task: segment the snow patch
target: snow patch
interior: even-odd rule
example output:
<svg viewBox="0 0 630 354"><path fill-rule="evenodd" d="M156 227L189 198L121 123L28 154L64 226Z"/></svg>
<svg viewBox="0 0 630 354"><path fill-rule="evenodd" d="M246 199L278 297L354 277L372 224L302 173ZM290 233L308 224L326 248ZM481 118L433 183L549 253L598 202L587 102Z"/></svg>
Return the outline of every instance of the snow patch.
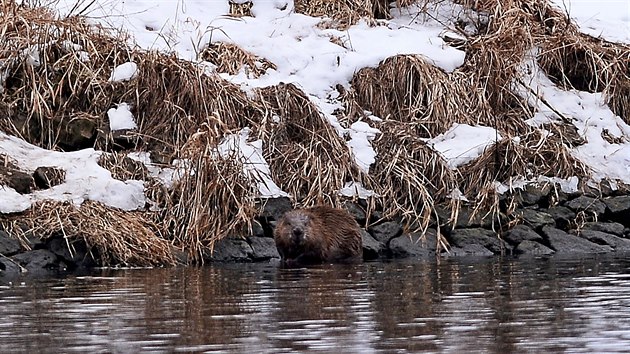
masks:
<svg viewBox="0 0 630 354"><path fill-rule="evenodd" d="M455 123L450 129L434 138L427 140L427 144L436 151L446 160L449 167L454 169L477 158L484 152L487 147L492 145L502 139L501 135L494 128L482 126L473 126L466 124L461 124Z"/></svg>
<svg viewBox="0 0 630 354"><path fill-rule="evenodd" d="M109 119L110 130L112 131L128 129L136 129L137 127L132 113L131 113L129 105L126 103L119 103L116 108L112 108L108 110L107 114Z"/></svg>

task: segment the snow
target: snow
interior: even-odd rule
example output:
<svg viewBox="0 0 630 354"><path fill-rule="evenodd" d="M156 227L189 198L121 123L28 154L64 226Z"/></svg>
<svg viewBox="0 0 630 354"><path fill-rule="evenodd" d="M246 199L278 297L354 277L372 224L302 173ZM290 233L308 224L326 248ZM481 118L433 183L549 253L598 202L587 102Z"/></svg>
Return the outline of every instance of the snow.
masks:
<svg viewBox="0 0 630 354"><path fill-rule="evenodd" d="M17 212L25 210L35 202L45 200L71 201L78 205L87 200L98 201L110 206L126 210L135 210L145 206L144 186L143 182L134 180L122 181L112 178L109 171L99 166L97 162L102 153L92 149L88 149L66 153L42 149L15 137L9 136L0 131L0 153L10 156L22 171L33 172L37 167L44 166L57 167L66 171L65 183L43 190L38 190L26 195L20 195L11 188L7 187L0 187L1 212Z"/></svg>
<svg viewBox="0 0 630 354"><path fill-rule="evenodd" d="M250 130L249 128L244 128L237 134L228 135L218 147L219 154L225 158L229 158L236 154L240 159L243 165L243 173L257 182L260 197L266 198L283 197L287 197L290 195L280 189L272 179L270 169L268 164L262 155L263 151L262 139L251 142L248 141Z"/></svg>
<svg viewBox="0 0 630 354"><path fill-rule="evenodd" d="M112 108L108 110L107 114L109 119L110 125L110 130L113 131L128 129L136 129L137 127L132 113L131 113L129 105L125 103L119 103L116 108Z"/></svg>
<svg viewBox="0 0 630 354"><path fill-rule="evenodd" d="M369 172L370 165L375 162L376 153L372 147L371 142L376 136L376 135L381 133L380 130L370 127L368 123L360 121L357 121L351 125L349 132L351 139L348 143L355 158L357 164L365 173Z"/></svg>
<svg viewBox="0 0 630 354"><path fill-rule="evenodd" d="M533 50L529 55L529 59L524 65L523 71L525 76L524 81L527 87L515 87L521 96L527 99L530 105L537 108L537 114L530 124L537 126L545 122L545 117L550 121L558 121L558 116L554 110L571 120L580 135L588 142L571 150L573 156L588 166L591 170L593 181L598 182L605 178L630 183L630 128L621 118L617 116L605 105L603 95L599 93L591 93L574 90L564 90L557 87L544 73L535 60L537 51ZM623 142L617 143L610 143L601 136L604 131Z"/></svg>
<svg viewBox="0 0 630 354"><path fill-rule="evenodd" d="M109 81L115 82L122 81L127 81L132 79L137 76L138 68L136 63L132 62L127 62L122 64L121 64L114 68L111 73Z"/></svg>
<svg viewBox="0 0 630 354"><path fill-rule="evenodd" d="M419 13L417 5L392 10L393 19L371 26L362 21L344 30L316 26L323 20L296 13L291 0L253 0L252 17L230 18L228 1L184 0L166 0L156 1L134 0L121 1L95 0L78 9L93 23L128 32L134 44L143 49L173 52L180 58L197 62L209 72L216 70L213 64L198 61L198 53L209 43L225 42L232 43L275 64L278 69L269 69L259 78L248 77L244 71L235 75L221 74L223 78L237 84L245 91L280 83L293 83L301 88L347 142L357 164L366 173L377 157L371 143L380 132L372 126L381 118L373 116L344 128L332 112L343 108L335 85L347 87L354 73L363 68L377 66L380 61L397 54L417 54L446 72L452 72L463 63L465 52L446 45L442 38L459 36L451 30L456 20L466 23L465 33L475 34L474 22L488 20L485 16L447 1L426 4L429 13ZM517 92L539 110L528 123L535 126L560 119L541 99L572 120L587 143L572 150L572 154L592 169L594 182L606 178L630 183L630 128L604 105L602 95L576 91L565 91L555 86L533 62L526 62L532 72L526 77L527 87L520 87ZM102 153L89 149L66 153L43 150L0 132L0 152L11 156L23 170L31 171L40 166L56 166L66 170L66 183L24 196L7 187L0 187L0 213L21 211L42 199L70 200L78 204L85 200L93 200L127 210L146 207L142 181L118 181L96 163ZM567 11L583 32L610 40L630 43L630 2L623 0L552 0L558 7ZM426 142L447 161L451 169L473 160L501 137L490 127L455 124L447 131ZM219 149L220 154L237 154L243 162L243 173L256 180L261 197L287 196L271 178L270 168L262 156L263 140L250 141L248 128L225 138ZM145 163L151 174L169 187L188 162L180 161L172 166L163 167L152 164L147 154L136 153L129 156ZM136 129L136 123L127 103L122 102L107 112L111 130ZM112 69L110 81L132 80L139 72L135 62L126 62ZM375 193L352 181L339 191L340 195L366 197ZM39 46L23 49L22 57L33 66L40 65ZM62 47L86 62L90 58L80 45L65 41ZM74 0L58 0L54 5L61 16L70 15L69 11L78 3ZM601 137L604 130L622 142L612 144ZM557 182L569 189L578 185L576 178ZM512 182L510 187L541 181L520 179ZM0 94L4 88L5 74L0 64ZM466 200L459 190L454 190L451 197Z"/></svg>
<svg viewBox="0 0 630 354"><path fill-rule="evenodd" d="M475 159L481 155L487 148L503 138L500 135L494 128L482 126L473 126L466 124L461 124L455 123L450 129L434 138L427 140L427 144L436 151L444 158L451 169L454 169Z"/></svg>
<svg viewBox="0 0 630 354"><path fill-rule="evenodd" d="M569 17L577 23L583 33L596 37L601 37L610 41L626 43L630 43L630 1L626 0L599 0L595 1L591 0L552 0L555 6L568 13Z"/></svg>

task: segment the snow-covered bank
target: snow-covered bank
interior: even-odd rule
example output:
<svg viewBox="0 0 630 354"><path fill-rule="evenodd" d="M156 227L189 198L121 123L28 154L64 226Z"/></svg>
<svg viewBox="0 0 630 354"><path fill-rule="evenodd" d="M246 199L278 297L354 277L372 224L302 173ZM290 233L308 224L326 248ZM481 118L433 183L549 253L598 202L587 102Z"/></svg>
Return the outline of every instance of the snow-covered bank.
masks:
<svg viewBox="0 0 630 354"><path fill-rule="evenodd" d="M623 99L625 64L616 57L630 51L626 45L602 42L583 35L559 13L545 8L544 2L510 2L511 9L482 10L464 1L442 1L391 9L391 19L377 19L368 11L358 21L341 25L330 18L307 16L291 1L252 1L251 16L230 16L228 2L209 8L206 1L94 2L80 11L91 23L126 31L134 46L86 26L82 18L44 19L67 32L44 29L36 24L26 32L21 24L8 26L7 45L18 47L17 54L0 62L3 93L0 108L11 120L1 121L0 153L19 170L29 174L39 167L56 167L66 172L64 183L20 194L8 185L2 186L2 213L23 211L43 200L95 201L109 207L150 212L171 239L183 238L196 249L246 229L265 199L287 195L296 206L318 203L342 204L348 196L366 199L362 207L382 217L374 222L397 218L426 230L436 204L456 200L471 204L493 202L496 213L506 185L524 190L530 183L568 181L580 187L605 181L614 188L630 181L630 132ZM140 161L138 170L114 175L96 162L111 152ZM594 63L607 71L592 89L589 77L583 86L562 78ZM60 146L71 152L47 151L5 134L9 132L41 146ZM80 135L84 140L67 148L59 139L63 134ZM593 55L581 63L570 50L584 50ZM561 135L565 128L577 137L570 141ZM64 1L56 9L64 14ZM546 51L532 56L539 47Z"/></svg>

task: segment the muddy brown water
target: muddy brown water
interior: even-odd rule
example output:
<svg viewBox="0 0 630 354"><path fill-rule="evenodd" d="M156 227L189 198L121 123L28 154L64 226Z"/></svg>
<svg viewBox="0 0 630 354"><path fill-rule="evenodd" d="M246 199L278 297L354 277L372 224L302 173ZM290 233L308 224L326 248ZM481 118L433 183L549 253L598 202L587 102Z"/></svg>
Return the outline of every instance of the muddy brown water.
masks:
<svg viewBox="0 0 630 354"><path fill-rule="evenodd" d="M199 268L102 270L90 275L6 280L0 284L0 352L49 353L281 353L286 352L367 353L444 352L448 353L571 352L626 352L630 350L630 254L579 258L523 258L519 259L479 258L442 259L438 261L400 261L367 263L355 265L327 265L301 269L282 269L276 264L214 264Z"/></svg>

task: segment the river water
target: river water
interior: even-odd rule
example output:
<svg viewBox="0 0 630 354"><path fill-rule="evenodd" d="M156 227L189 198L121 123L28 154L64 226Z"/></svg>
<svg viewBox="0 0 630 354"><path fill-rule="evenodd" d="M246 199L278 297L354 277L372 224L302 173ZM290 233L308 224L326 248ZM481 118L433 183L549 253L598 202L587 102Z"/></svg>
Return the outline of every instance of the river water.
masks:
<svg viewBox="0 0 630 354"><path fill-rule="evenodd" d="M306 269L284 269L275 264L214 264L199 268L102 270L88 275L45 278L24 278L0 282L0 352L49 353L162 353L185 352L237 353L323 352L328 353L382 353L431 352L461 353L558 352L626 352L630 350L630 257L626 255L609 255L585 258L456 258L427 261L402 261L320 266Z"/></svg>

